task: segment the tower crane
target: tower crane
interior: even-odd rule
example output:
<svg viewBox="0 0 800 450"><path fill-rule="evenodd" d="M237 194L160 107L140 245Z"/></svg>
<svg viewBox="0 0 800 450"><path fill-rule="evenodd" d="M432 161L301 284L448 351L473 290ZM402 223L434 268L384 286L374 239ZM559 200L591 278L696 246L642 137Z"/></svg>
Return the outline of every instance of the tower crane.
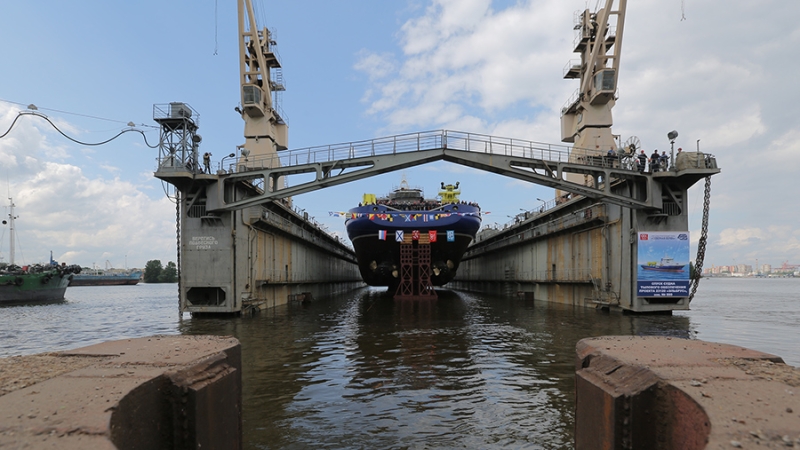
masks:
<svg viewBox="0 0 800 450"><path fill-rule="evenodd" d="M258 30L252 0L238 0L238 21L240 61L241 107L236 109L241 115L245 123L244 130L245 143L238 147L241 151L239 165L256 165L260 167L274 167L278 165L277 152L288 148L288 125L279 112L277 92L285 90L283 83L281 64L273 48L276 44L270 31L266 27Z"/></svg>
<svg viewBox="0 0 800 450"><path fill-rule="evenodd" d="M611 131L612 121L611 111L615 103L626 8L627 0L606 0L604 7L593 13L587 9L578 15L575 26L576 36L574 51L581 54L580 62L568 65L563 78L580 78L580 86L562 110L561 119L562 142L574 143L574 147L590 152L595 152L599 155L617 147Z"/></svg>

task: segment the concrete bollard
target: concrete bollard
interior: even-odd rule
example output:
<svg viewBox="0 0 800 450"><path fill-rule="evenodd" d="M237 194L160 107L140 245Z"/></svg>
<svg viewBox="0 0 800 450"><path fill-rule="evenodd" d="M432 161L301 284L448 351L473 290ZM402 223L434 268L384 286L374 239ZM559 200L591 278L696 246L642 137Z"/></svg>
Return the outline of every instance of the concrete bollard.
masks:
<svg viewBox="0 0 800 450"><path fill-rule="evenodd" d="M575 448L579 450L606 449L670 449L676 450L750 448L775 448L800 447L800 370L784 364L780 357L731 345L664 337L642 337L621 336L582 339L577 345L576 374L576 415Z"/></svg>
<svg viewBox="0 0 800 450"><path fill-rule="evenodd" d="M230 337L202 336L155 336L103 343L70 351L0 359L0 447L19 448L98 449L236 449L242 447L241 396L241 353L238 341Z"/></svg>

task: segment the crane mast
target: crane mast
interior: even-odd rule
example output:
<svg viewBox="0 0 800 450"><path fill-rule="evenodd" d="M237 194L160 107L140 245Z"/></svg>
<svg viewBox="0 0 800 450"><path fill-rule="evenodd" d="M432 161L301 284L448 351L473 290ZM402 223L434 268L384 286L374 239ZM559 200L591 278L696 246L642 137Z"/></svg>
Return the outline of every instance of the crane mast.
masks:
<svg viewBox="0 0 800 450"><path fill-rule="evenodd" d="M275 167L279 165L277 155L277 151L286 150L288 145L288 126L278 111L276 92L285 90L282 81L282 67L272 47L277 44L272 38L271 32L266 28L258 30L252 0L238 0L238 19L240 60L241 109L237 108L245 123L244 132L245 142L241 147L240 165L260 167Z"/></svg>
<svg viewBox="0 0 800 450"><path fill-rule="evenodd" d="M612 9L616 0L606 0L605 6L594 13L586 9L576 17L576 37L574 51L582 56L579 63L569 63L563 78L580 78L580 87L562 110L561 121L562 141L573 143L575 148L605 154L608 150L617 148L611 129L613 123L611 111L615 103L622 41L627 0L619 0L616 10Z"/></svg>

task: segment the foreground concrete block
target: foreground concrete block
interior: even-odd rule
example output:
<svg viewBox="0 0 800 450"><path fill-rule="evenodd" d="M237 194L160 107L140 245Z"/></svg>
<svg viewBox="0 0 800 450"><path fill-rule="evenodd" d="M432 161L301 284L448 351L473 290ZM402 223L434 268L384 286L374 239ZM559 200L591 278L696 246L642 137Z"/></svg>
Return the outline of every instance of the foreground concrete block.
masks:
<svg viewBox="0 0 800 450"><path fill-rule="evenodd" d="M774 448L800 447L800 370L787 365L777 356L730 345L662 337L623 337L584 338L577 345L576 374L576 423L575 446L578 450L601 449L691 449Z"/></svg>
<svg viewBox="0 0 800 450"><path fill-rule="evenodd" d="M234 449L241 448L241 355L238 340L228 337L202 336L156 336L110 342L66 352L0 359L0 447L19 448L95 449Z"/></svg>

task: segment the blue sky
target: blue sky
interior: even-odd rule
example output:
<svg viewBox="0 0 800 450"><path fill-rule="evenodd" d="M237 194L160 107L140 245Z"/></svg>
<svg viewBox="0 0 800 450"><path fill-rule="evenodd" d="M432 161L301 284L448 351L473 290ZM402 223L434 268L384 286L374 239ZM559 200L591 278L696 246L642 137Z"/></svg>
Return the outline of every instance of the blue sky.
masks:
<svg viewBox="0 0 800 450"><path fill-rule="evenodd" d="M566 0L306 1L258 1L260 23L274 30L287 88L281 103L288 120L290 148L345 142L414 131L448 129L559 144L559 112L578 82L562 79L562 70L571 58L574 13L587 7L587 1ZM800 170L800 117L795 111L800 100L794 74L800 72L796 49L800 46L799 3L783 1L677 0L638 0L628 5L614 132L625 138L636 135L647 150L668 150L667 131L679 130L678 146L693 150L699 138L701 150L715 154L723 173L713 178L709 243L705 265L800 262L800 217L796 178ZM233 109L239 102L236 9L235 1L143 0L134 3L42 0L4 5L0 42L4 42L0 78L0 134L4 133L18 112L33 102L68 134L85 142L105 141L133 121L155 142L159 136L152 120L152 104L184 101L200 112L201 151L211 151L217 160L243 142L243 123ZM175 209L153 175L157 153L133 133L99 147L80 146L64 139L42 120L25 116L0 143L0 169L17 206L18 260L29 263L47 260L49 253L68 263L142 267L149 259L175 260ZM462 198L476 201L491 213L483 224L504 223L521 209L533 209L554 194L548 189L443 162L404 171L408 181L434 196L440 182L461 182ZM400 182L400 172L295 197L295 202L333 232L344 235L343 220L327 215L356 205L365 191L383 195ZM689 191L692 240L699 238L703 183ZM7 230L0 249L8 257Z"/></svg>

